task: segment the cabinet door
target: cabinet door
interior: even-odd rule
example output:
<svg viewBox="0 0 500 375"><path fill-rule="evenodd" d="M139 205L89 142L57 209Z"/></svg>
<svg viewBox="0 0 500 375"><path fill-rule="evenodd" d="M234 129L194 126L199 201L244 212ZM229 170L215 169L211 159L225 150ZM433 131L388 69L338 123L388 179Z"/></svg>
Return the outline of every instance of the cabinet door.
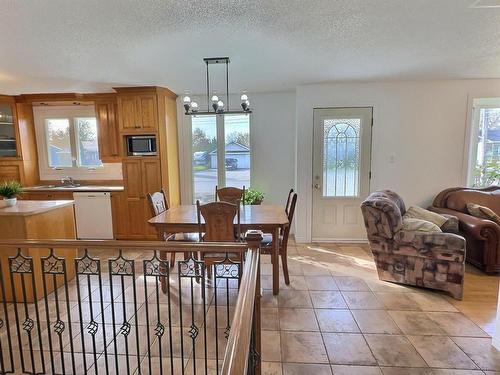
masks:
<svg viewBox="0 0 500 375"><path fill-rule="evenodd" d="M137 131L141 126L139 121L138 111L137 100L136 96L120 96L118 98L119 116L120 130L125 132L130 131Z"/></svg>
<svg viewBox="0 0 500 375"><path fill-rule="evenodd" d="M123 171L124 181L127 197L132 198L140 198L144 196L142 180L141 163L140 159L129 159L124 161L123 162Z"/></svg>
<svg viewBox="0 0 500 375"><path fill-rule="evenodd" d="M161 190L161 182L160 165L158 159L144 159L141 161L142 179L142 189L144 196L148 193L152 193Z"/></svg>
<svg viewBox="0 0 500 375"><path fill-rule="evenodd" d="M111 195L112 217L113 221L113 226L114 238L117 239L126 238L127 232L128 215L127 204L127 200L126 196L124 192L113 192Z"/></svg>
<svg viewBox="0 0 500 375"><path fill-rule="evenodd" d="M22 162L2 162L0 165L0 182L13 181L17 181L23 184L22 167Z"/></svg>
<svg viewBox="0 0 500 375"><path fill-rule="evenodd" d="M127 216L127 236L131 238L145 238L147 230L146 226L147 224L147 219L144 215L144 203L145 199L141 198L126 198Z"/></svg>
<svg viewBox="0 0 500 375"><path fill-rule="evenodd" d="M0 95L0 159L13 158L19 159L21 157L19 141L19 131L16 107L14 98L8 96Z"/></svg>
<svg viewBox="0 0 500 375"><path fill-rule="evenodd" d="M95 107L98 130L98 141L100 158L102 162L116 162L119 157L119 146L118 125L116 119L116 102L111 100L109 101L95 101Z"/></svg>
<svg viewBox="0 0 500 375"><path fill-rule="evenodd" d="M138 112L139 118L138 122L140 123L141 130L146 131L156 131L158 127L157 124L157 119L158 115L157 112L157 108L156 95L142 95L137 98L138 102Z"/></svg>

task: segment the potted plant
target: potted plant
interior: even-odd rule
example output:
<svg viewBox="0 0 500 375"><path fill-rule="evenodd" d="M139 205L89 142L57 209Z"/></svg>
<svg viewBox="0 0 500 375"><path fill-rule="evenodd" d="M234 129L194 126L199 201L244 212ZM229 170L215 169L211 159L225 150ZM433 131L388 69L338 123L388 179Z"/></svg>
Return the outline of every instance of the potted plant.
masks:
<svg viewBox="0 0 500 375"><path fill-rule="evenodd" d="M257 189L249 188L249 189L245 191L245 193L243 201L245 205L260 205L262 202L264 198L264 194L258 190Z"/></svg>
<svg viewBox="0 0 500 375"><path fill-rule="evenodd" d="M8 207L13 206L17 203L17 197L22 191L22 186L19 182L15 181L8 181L0 184L0 196L4 198L3 200L4 206Z"/></svg>

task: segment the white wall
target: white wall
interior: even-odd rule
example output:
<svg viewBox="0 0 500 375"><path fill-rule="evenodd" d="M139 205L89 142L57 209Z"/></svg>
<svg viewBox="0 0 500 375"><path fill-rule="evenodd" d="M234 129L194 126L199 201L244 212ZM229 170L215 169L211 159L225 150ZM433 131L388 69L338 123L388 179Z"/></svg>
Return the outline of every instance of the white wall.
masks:
<svg viewBox="0 0 500 375"><path fill-rule="evenodd" d="M295 132L296 126L295 113L295 92L261 93L249 93L252 108L251 121L251 185L265 193L265 203L285 204L288 191L294 186L295 178ZM182 203L191 203L191 180L190 117L184 115L180 95L178 102L178 122L179 132L181 177L182 185ZM231 107L236 108L239 104L239 96L231 96ZM203 109L206 106L200 103ZM197 98L203 97L197 94Z"/></svg>
<svg viewBox="0 0 500 375"><path fill-rule="evenodd" d="M466 179L464 164L466 140L472 98L485 97L498 97L500 93L500 80L452 80L445 81L321 84L299 86L296 91L297 151L296 182L299 195L296 223L296 236L298 241L307 242L311 237L311 195L312 155L313 109L320 107L341 107L372 106L374 119L372 150L372 173L371 190L386 188L396 190L408 204L428 205L439 191L447 187L463 185ZM395 162L389 162L392 155Z"/></svg>

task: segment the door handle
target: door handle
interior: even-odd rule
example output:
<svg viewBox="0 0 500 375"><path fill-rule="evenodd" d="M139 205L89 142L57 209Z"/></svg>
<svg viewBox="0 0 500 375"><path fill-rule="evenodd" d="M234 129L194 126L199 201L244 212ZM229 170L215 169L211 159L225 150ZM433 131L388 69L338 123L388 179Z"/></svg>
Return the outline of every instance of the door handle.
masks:
<svg viewBox="0 0 500 375"><path fill-rule="evenodd" d="M320 187L319 183L315 183L317 184L314 184L314 188L317 189L321 188Z"/></svg>

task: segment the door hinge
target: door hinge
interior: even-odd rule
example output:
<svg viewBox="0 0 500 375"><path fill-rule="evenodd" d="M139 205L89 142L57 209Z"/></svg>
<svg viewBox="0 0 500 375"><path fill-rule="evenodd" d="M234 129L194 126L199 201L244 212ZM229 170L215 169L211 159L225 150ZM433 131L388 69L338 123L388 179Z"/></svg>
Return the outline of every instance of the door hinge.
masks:
<svg viewBox="0 0 500 375"><path fill-rule="evenodd" d="M373 178L372 177L372 173L370 170L369 175L369 179Z"/></svg>
<svg viewBox="0 0 500 375"><path fill-rule="evenodd" d="M373 120L373 117L372 117L371 122L371 126L372 128L374 124Z"/></svg>

